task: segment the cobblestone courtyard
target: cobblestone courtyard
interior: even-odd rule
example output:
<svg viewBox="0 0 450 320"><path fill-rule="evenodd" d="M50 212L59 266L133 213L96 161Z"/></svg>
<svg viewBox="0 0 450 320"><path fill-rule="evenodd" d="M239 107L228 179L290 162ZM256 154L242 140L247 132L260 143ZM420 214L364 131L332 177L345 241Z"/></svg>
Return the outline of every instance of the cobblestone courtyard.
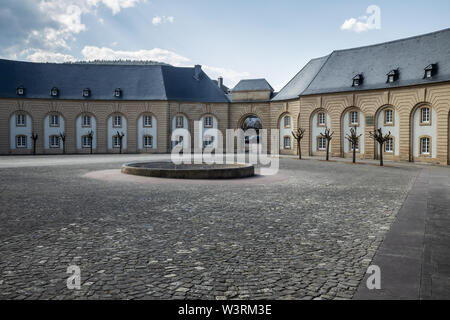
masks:
<svg viewBox="0 0 450 320"><path fill-rule="evenodd" d="M128 179L121 181L91 179L86 174L102 170L119 170L126 157L112 156L105 162L99 155L98 161L83 160L64 163L56 161L48 166L49 162L60 158L37 158L33 167L6 156L0 160L0 298L28 299L96 299L275 299L352 298L385 234L389 229L409 190L420 171L418 167L392 164L388 167L380 168L369 164L356 166L340 162L304 161L281 159L279 176L268 180L249 179L239 183L231 182L216 183L186 182L145 183ZM82 289L72 292L66 288L67 268L70 264L81 267Z"/></svg>

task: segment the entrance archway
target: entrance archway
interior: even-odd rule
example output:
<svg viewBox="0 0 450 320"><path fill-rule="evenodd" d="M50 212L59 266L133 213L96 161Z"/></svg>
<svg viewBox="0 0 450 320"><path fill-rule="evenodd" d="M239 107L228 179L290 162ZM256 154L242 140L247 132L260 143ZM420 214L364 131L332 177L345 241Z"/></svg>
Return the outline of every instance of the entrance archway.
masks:
<svg viewBox="0 0 450 320"><path fill-rule="evenodd" d="M248 130L252 130L252 129L256 131L256 136L248 136L245 141L246 145L250 143L251 142L259 144L261 139L260 136L260 132L263 128L261 119L255 115L249 115L245 117L244 117L241 122L240 128L245 132Z"/></svg>

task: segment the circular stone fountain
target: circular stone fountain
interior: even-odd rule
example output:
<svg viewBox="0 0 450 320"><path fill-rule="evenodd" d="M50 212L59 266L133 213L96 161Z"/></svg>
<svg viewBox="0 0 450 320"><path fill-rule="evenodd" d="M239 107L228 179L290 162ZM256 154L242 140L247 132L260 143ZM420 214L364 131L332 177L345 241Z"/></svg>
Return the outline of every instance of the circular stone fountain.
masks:
<svg viewBox="0 0 450 320"><path fill-rule="evenodd" d="M152 177L179 179L234 179L251 177L255 175L255 170L253 165L229 164L215 164L211 165L205 164L183 164L177 165L172 162L147 162L145 163L130 163L122 166L121 172L125 174Z"/></svg>

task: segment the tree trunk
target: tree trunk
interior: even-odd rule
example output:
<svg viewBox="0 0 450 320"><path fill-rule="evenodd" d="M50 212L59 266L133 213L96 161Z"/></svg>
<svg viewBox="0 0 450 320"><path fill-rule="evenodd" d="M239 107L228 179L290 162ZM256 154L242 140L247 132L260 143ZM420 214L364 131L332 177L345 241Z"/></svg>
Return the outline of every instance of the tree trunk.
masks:
<svg viewBox="0 0 450 320"><path fill-rule="evenodd" d="M354 143L353 146L353 163L356 163L356 148Z"/></svg>
<svg viewBox="0 0 450 320"><path fill-rule="evenodd" d="M36 155L36 140L33 140L33 155Z"/></svg>
<svg viewBox="0 0 450 320"><path fill-rule="evenodd" d="M90 141L90 154L93 154L93 139L91 136Z"/></svg>
<svg viewBox="0 0 450 320"><path fill-rule="evenodd" d="M298 142L298 148L299 160L303 159L302 158L301 151L301 144L299 140Z"/></svg>
<svg viewBox="0 0 450 320"><path fill-rule="evenodd" d="M326 161L329 161L329 154L330 140L327 139L327 143L326 154Z"/></svg>
<svg viewBox="0 0 450 320"><path fill-rule="evenodd" d="M383 157L383 143L380 143L380 166L384 166Z"/></svg>

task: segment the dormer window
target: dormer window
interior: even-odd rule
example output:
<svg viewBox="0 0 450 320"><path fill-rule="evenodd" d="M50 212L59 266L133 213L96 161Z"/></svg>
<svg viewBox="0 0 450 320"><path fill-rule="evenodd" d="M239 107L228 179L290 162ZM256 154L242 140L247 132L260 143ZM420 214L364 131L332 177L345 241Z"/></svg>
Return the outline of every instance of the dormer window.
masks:
<svg viewBox="0 0 450 320"><path fill-rule="evenodd" d="M19 86L18 88L17 86L16 93L17 95L22 96L25 94L25 88L23 86Z"/></svg>
<svg viewBox="0 0 450 320"><path fill-rule="evenodd" d="M387 75L387 83L393 83L398 80L399 76L399 72L397 68L396 70L394 70L390 71Z"/></svg>
<svg viewBox="0 0 450 320"><path fill-rule="evenodd" d="M54 87L53 87L50 92L50 95L53 97L57 97L59 95L59 91L58 88Z"/></svg>
<svg viewBox="0 0 450 320"><path fill-rule="evenodd" d="M89 88L84 88L86 89L83 89L82 93L83 97L89 97L91 93L91 92Z"/></svg>
<svg viewBox="0 0 450 320"><path fill-rule="evenodd" d="M116 88L114 92L114 97L115 97L117 98L122 96L122 90L120 88Z"/></svg>
<svg viewBox="0 0 450 320"><path fill-rule="evenodd" d="M353 87L357 87L361 85L362 85L363 81L363 77L362 74L357 74L353 79L353 83L352 85Z"/></svg>
<svg viewBox="0 0 450 320"><path fill-rule="evenodd" d="M430 78L437 74L437 64L429 64L425 69L425 73L424 78Z"/></svg>

